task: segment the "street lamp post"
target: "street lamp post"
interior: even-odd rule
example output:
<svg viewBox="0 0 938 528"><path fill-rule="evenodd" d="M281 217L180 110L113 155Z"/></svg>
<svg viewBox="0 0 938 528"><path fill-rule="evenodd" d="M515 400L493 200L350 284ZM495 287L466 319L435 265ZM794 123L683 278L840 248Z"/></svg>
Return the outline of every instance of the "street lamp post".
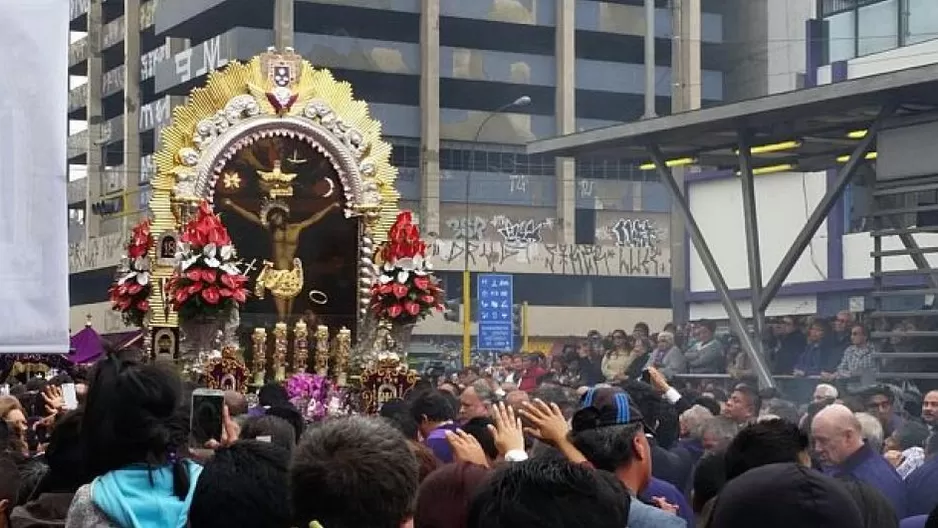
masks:
<svg viewBox="0 0 938 528"><path fill-rule="evenodd" d="M465 222L463 230L465 242L464 250L463 291L463 330L462 361L464 367L469 367L471 359L471 298L470 245L469 231L470 221L470 182L474 171L475 161L475 155L481 133L488 122L497 115L509 109L523 107L531 104L531 97L524 95L515 100L496 109L488 114L478 127L470 147L470 160L469 169L465 179Z"/></svg>

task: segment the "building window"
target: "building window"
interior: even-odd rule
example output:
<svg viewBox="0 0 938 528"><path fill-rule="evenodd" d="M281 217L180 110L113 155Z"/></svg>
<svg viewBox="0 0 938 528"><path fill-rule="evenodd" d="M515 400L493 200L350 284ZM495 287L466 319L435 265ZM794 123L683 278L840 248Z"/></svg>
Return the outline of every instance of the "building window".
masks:
<svg viewBox="0 0 938 528"><path fill-rule="evenodd" d="M863 6L858 8L857 37L857 50L858 56L868 55L896 48L900 45L898 40L899 12L899 0L886 0Z"/></svg>
<svg viewBox="0 0 938 528"><path fill-rule="evenodd" d="M846 60L856 57L856 11L845 11L827 18L828 24L828 43L829 61L834 62Z"/></svg>
<svg viewBox="0 0 938 528"><path fill-rule="evenodd" d="M907 3L903 18L905 22L904 41L905 44L913 44L938 38L938 3L933 0L906 0Z"/></svg>

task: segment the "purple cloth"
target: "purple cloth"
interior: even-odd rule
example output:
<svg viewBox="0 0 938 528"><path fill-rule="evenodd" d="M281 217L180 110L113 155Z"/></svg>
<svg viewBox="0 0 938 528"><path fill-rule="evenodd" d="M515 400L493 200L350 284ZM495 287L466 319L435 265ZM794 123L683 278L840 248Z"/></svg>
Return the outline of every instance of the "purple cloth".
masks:
<svg viewBox="0 0 938 528"><path fill-rule="evenodd" d="M893 506L899 519L907 516L907 504L906 485L894 467L881 455L865 444L858 451L848 457L840 466L828 469L824 472L832 476L849 475L875 488L883 494Z"/></svg>
<svg viewBox="0 0 938 528"><path fill-rule="evenodd" d="M915 516L904 519L900 522L900 528L925 528L926 523L929 515L918 515L920 516Z"/></svg>
<svg viewBox="0 0 938 528"><path fill-rule="evenodd" d="M927 515L938 506L938 494L936 490L938 486L938 458L933 457L925 461L925 463L907 476L904 482L908 505L907 515L911 516L922 515Z"/></svg>
<svg viewBox="0 0 938 528"><path fill-rule="evenodd" d="M647 502L652 502L653 497L662 497L671 504L678 506L678 516L685 520L688 526L694 526L695 524L693 511L682 492L670 483L656 478L652 478L649 484L639 497Z"/></svg>
<svg viewBox="0 0 938 528"><path fill-rule="evenodd" d="M104 354L101 338L90 326L86 326L84 329L70 337L70 346L72 351L68 357L70 361L77 364L94 362Z"/></svg>
<svg viewBox="0 0 938 528"><path fill-rule="evenodd" d="M459 427L454 423L449 423L441 426L433 430L424 441L424 445L431 449L431 450L438 459L445 464L453 462L453 455L451 447L446 437L446 431L455 431Z"/></svg>

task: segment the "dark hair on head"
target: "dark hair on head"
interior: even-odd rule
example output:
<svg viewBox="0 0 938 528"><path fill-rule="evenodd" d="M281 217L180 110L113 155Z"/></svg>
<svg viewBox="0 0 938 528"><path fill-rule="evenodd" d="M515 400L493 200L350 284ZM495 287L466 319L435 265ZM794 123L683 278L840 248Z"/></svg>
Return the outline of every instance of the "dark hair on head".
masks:
<svg viewBox="0 0 938 528"><path fill-rule="evenodd" d="M277 445L291 454L296 444L296 432L294 426L284 419L274 415L268 414L260 416L254 416L247 418L243 425L242 424L239 438L243 440L256 440L260 437L270 437L270 443Z"/></svg>
<svg viewBox="0 0 938 528"><path fill-rule="evenodd" d="M289 397L285 388L282 384L275 382L270 382L261 387L258 392L258 404L263 407L283 406L289 404Z"/></svg>
<svg viewBox="0 0 938 528"><path fill-rule="evenodd" d="M877 385L867 389L862 392L862 397L865 399L869 399L875 396L884 396L888 399L889 403L895 403L895 393L889 387L882 385Z"/></svg>
<svg viewBox="0 0 938 528"><path fill-rule="evenodd" d="M654 428L656 427L666 409L672 406L666 402L655 390L651 385L637 380L628 380L621 383L620 387L627 393L634 404L639 410L644 418L645 423Z"/></svg>
<svg viewBox="0 0 938 528"><path fill-rule="evenodd" d="M410 410L411 416L417 424L421 424L425 420L432 422L445 422L456 418L456 409L452 404L445 391L433 390L422 392L415 400L411 401Z"/></svg>
<svg viewBox="0 0 938 528"><path fill-rule="evenodd" d="M712 333L714 333L716 329L716 321L704 319L699 321L696 325L703 327L707 329Z"/></svg>
<svg viewBox="0 0 938 528"><path fill-rule="evenodd" d="M474 437L480 444L484 452L489 459L493 460L498 457L498 450L496 446L494 437L488 427L490 425L494 425L494 421L486 417L476 417L468 421L462 425L461 429L468 434Z"/></svg>
<svg viewBox="0 0 938 528"><path fill-rule="evenodd" d="M922 423L912 420L906 420L894 433L894 434L901 450L905 450L914 447L924 447L930 435L930 429Z"/></svg>
<svg viewBox="0 0 938 528"><path fill-rule="evenodd" d="M698 463L693 475L692 494L692 507L695 513L700 514L709 500L717 496L722 489L726 482L726 469L723 453L706 454Z"/></svg>
<svg viewBox="0 0 938 528"><path fill-rule="evenodd" d="M643 428L641 424L629 424L603 427L585 430L573 435L572 440L573 444L596 469L612 472L631 464L635 457L635 451L632 440L639 434L643 434Z"/></svg>
<svg viewBox="0 0 938 528"><path fill-rule="evenodd" d="M634 325L633 330L638 330L643 331L646 336L650 335L650 329L648 324L643 322L639 322Z"/></svg>
<svg viewBox="0 0 938 528"><path fill-rule="evenodd" d="M830 334L832 329L830 322L826 319L820 317L813 320L810 327L814 327L820 329L826 336Z"/></svg>
<svg viewBox="0 0 938 528"><path fill-rule="evenodd" d="M737 392L745 396L752 409L752 413L755 417L759 414L762 404L761 398L756 390L746 385L740 385L735 387L734 392Z"/></svg>
<svg viewBox="0 0 938 528"><path fill-rule="evenodd" d="M699 396L693 400L693 405L699 405L705 408L710 411L712 415L717 416L721 414L722 410L719 402L715 399L708 396Z"/></svg>
<svg viewBox="0 0 938 528"><path fill-rule="evenodd" d="M418 463L408 441L394 428L383 419L354 416L330 420L311 428L295 451L290 473L290 485L295 521L300 526L306 526L314 519L329 528L397 528L412 516L418 481Z"/></svg>
<svg viewBox="0 0 938 528"><path fill-rule="evenodd" d="M418 482L422 482L434 471L443 465L430 448L417 441L409 440L408 442L411 449L416 457L419 467L419 473Z"/></svg>
<svg viewBox="0 0 938 528"><path fill-rule="evenodd" d="M780 419L758 422L744 427L729 444L724 455L726 480L728 481L751 469L774 463L799 463L799 455L807 451L809 444L808 436L794 424Z"/></svg>
<svg viewBox="0 0 938 528"><path fill-rule="evenodd" d="M713 396L714 400L718 402L718 403L727 401L728 395L726 391L719 387L715 387L708 391L704 392L710 392ZM717 415L721 413L714 413Z"/></svg>
<svg viewBox="0 0 938 528"><path fill-rule="evenodd" d="M496 471L482 486L470 503L467 528L480 528L509 527L516 528L621 528L628 523L630 500L628 493L620 481L610 473L592 470L565 460L542 458L507 465Z"/></svg>
<svg viewBox="0 0 938 528"><path fill-rule="evenodd" d="M835 476L855 501L865 524L856 528L899 528L898 515L889 501L880 491L868 484L857 479L850 475L840 475Z"/></svg>
<svg viewBox="0 0 938 528"><path fill-rule="evenodd" d="M415 440L418 438L418 427L417 423L411 415L409 403L399 399L394 399L386 402L382 405L378 415L388 420L408 439Z"/></svg>
<svg viewBox="0 0 938 528"><path fill-rule="evenodd" d="M418 490L415 514L415 528L466 528L470 501L490 475L490 469L470 463L456 463L443 466L432 473L424 480Z"/></svg>
<svg viewBox="0 0 938 528"><path fill-rule="evenodd" d="M266 410L265 414L283 419L293 427L294 433L294 438L295 442L299 442L305 430L305 421L301 413L291 404L288 403L284 405L278 405L272 406Z"/></svg>
<svg viewBox="0 0 938 528"><path fill-rule="evenodd" d="M44 458L49 470L38 487L35 494L37 496L43 493L75 493L80 486L88 483L93 479L85 473L86 464L85 454L80 442L81 428L84 412L82 408L68 413L57 420L51 433L48 445L44 454Z"/></svg>
<svg viewBox="0 0 938 528"><path fill-rule="evenodd" d="M227 528L235 526L247 526L259 528L284 528L290 526L291 519L288 483L289 452L277 445L262 442L241 440L227 447L219 449L206 463L196 485L188 515L189 528Z"/></svg>
<svg viewBox="0 0 938 528"><path fill-rule="evenodd" d="M185 498L190 488L187 467L175 457L187 445L189 430L185 417L180 411L180 380L174 372L155 364L144 365L123 361L111 354L96 364L89 387L80 435L89 476L98 476L132 464L145 464L156 466L173 463L174 494L181 499Z"/></svg>

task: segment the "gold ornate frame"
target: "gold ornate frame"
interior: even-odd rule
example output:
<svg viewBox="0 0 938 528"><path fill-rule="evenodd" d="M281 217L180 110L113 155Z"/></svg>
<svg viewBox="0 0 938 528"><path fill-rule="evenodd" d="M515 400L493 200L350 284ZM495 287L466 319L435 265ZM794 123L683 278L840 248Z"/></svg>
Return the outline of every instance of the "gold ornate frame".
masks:
<svg viewBox="0 0 938 528"><path fill-rule="evenodd" d="M381 139L381 123L370 117L366 102L354 99L350 83L336 81L329 70L315 68L289 48L281 53L272 49L246 63L235 62L210 74L205 86L193 90L185 104L175 109L171 125L162 131L160 150L154 155L157 171L152 183L153 194L149 203L153 232L180 231L187 211L202 200L213 203L215 185L225 165L237 152L261 138L283 136L306 141L327 158L339 176L345 195L345 214L347 218L359 218L359 327L367 311L371 285L377 271L373 259L376 245L383 242L398 213L399 196L394 185L398 171L390 164L391 146ZM153 247L150 260L154 262L150 322L153 327L178 327L177 315L171 311L163 288L173 272L173 267L157 262L159 248Z"/></svg>

